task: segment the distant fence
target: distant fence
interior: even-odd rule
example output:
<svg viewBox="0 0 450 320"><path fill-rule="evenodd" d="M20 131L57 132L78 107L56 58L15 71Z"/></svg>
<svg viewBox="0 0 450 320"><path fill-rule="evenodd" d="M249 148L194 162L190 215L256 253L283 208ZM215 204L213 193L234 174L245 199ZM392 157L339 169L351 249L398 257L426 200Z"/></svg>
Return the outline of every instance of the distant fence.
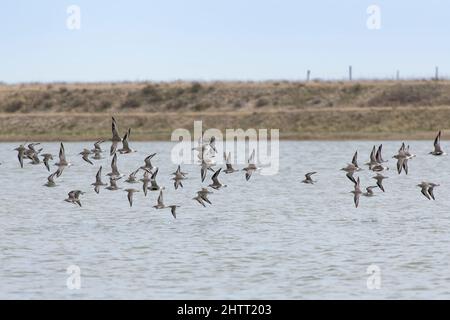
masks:
<svg viewBox="0 0 450 320"><path fill-rule="evenodd" d="M346 80L350 81L357 80L363 80L367 81L372 80L380 80L378 81L387 80L395 80L399 81L404 80L432 80L436 81L441 80L448 80L449 78L445 76L441 76L439 72L439 68L437 65L434 70L434 74L429 77L407 77L402 79L400 75L400 70L396 70L395 74L392 78L388 77L384 78L360 78L356 79L354 78L353 67L351 64L348 68L348 77L341 79L330 79L330 80L318 78L311 79L311 71L309 68L306 73L306 77L305 81L310 82L311 80L316 81L320 81L322 80L327 81L334 80L339 81Z"/></svg>

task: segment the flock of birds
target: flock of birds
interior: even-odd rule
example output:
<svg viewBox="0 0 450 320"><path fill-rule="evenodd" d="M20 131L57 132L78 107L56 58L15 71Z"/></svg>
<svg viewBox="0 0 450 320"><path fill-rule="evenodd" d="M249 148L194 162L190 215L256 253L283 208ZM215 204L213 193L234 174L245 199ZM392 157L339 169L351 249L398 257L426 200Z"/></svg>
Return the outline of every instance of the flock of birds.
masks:
<svg viewBox="0 0 450 320"><path fill-rule="evenodd" d="M372 178L376 181L376 185L371 185L365 188L366 192L362 191L359 177L354 178L356 173L362 170L358 163L358 151L355 152L351 162L345 167L340 170L346 171L346 177L353 183L354 188L351 192L354 196L355 207L359 206L360 196L371 197L375 195L374 189L378 188L384 193L383 179L389 178L381 174L390 168L384 165L387 161L382 158L382 144L377 149L374 145L370 155L370 160L366 164L370 170L376 173ZM102 165L98 170L93 185L95 193L99 194L101 187L113 191L120 189L116 182L126 176L120 173L117 162L119 154L124 155L136 152L129 144L131 129L128 129L123 138L120 137L116 120L112 116L112 133L110 153L111 159L111 172L106 174L109 178L109 186L102 181ZM133 184L142 183L142 189L145 197L149 191L159 191L158 203L152 207L158 209L169 208L174 218L176 218L176 209L180 205L165 205L163 198L164 187L159 186L156 180L159 169L154 167L151 162L156 153L147 156L144 160L144 165L139 167L128 175L124 183ZM215 144L215 138L211 137L208 142L200 138L198 146L192 149L197 151L200 168L201 182L205 181L208 171L212 172L212 183L208 187L217 190L227 186L219 182L219 176L222 171L222 167L214 171L214 158L217 151ZM36 165L43 163L48 171L52 171L49 162L54 159L51 153L41 153L43 149L35 149L41 143L30 143L25 148L25 143L14 149L18 152L18 159L21 167L24 168L24 159L31 159L30 164ZM45 186L50 187L56 186L55 179L60 177L64 170L72 164L67 160L63 143L60 143L59 161L55 163L57 170L48 176ZM402 143L401 147L393 158L397 160L397 172L408 174L408 163L417 155L410 153L410 147ZM83 149L79 154L86 163L94 166L93 160L103 159L101 145L105 140L95 141L93 149ZM439 184L424 181L417 185L426 198L435 200L434 190ZM247 162L247 167L242 169L245 173L247 182L254 172L260 169L255 165L255 150L253 150ZM206 203L212 204L207 196L213 192L203 186L193 199L206 208ZM183 182L187 177L187 173L182 171L179 164L177 170L172 173L175 190L183 186ZM86 193L80 190L73 190L68 193L67 202L81 206L80 196ZM434 141L434 150L429 153L434 156L447 155L440 146L441 132L440 130ZM226 166L223 173L230 174L240 171L232 167L231 153L223 154ZM133 204L133 194L141 191L134 188L125 188L130 208ZM315 184L312 176L318 172L308 172L302 182L306 184ZM137 176L141 170L144 174L140 180ZM118 149L119 142L123 147Z"/></svg>
<svg viewBox="0 0 450 320"><path fill-rule="evenodd" d="M370 186L366 187L366 192L362 191L359 177L355 178L354 174L357 172L362 170L358 163L358 153L356 150L351 162L345 167L340 170L346 171L346 177L354 184L354 188L351 192L354 196L354 203L357 208L359 204L360 196L370 197L375 196L374 189L379 188L382 192L386 192L383 183L383 179L389 178L380 173L389 169L390 168L382 164L388 162L382 158L382 145L379 145L379 147L373 146L370 156L369 162L365 163L369 168L369 169L377 174L371 178L376 179L376 186ZM396 166L398 174L404 173L408 175L408 162L417 155L410 153L410 147L404 144L403 142L397 154L392 157L398 161ZM434 192L434 188L440 185L432 182L422 181L418 186L425 197L430 200L435 200ZM441 131L439 131L434 141L434 150L428 153L434 156L442 156L446 154L441 147ZM312 176L318 172L310 172L305 175L305 179L301 182L308 184L315 184Z"/></svg>
<svg viewBox="0 0 450 320"><path fill-rule="evenodd" d="M124 155L136 152L129 144L131 129L128 129L123 138L120 137L117 122L112 116L112 133L110 153L111 159L111 171L105 175L109 177L109 185L103 182L102 166L100 166L95 178L95 182L91 184L98 195L102 187L113 192L120 189L116 183L126 175L120 173L118 166L118 154ZM156 180L159 169L151 164L156 152L147 156L144 160L144 164L129 174L124 183L137 184L142 183L142 189L145 197L149 191L159 191L157 202L153 207L157 209L170 209L172 216L176 218L176 210L180 205L164 205L163 191L166 187L161 187ZM215 145L215 138L211 137L208 141L198 140L198 146L192 149L198 151L201 180L203 184L209 170L213 173L211 178L212 182L208 187L217 190L227 186L218 181L222 168L214 170L215 163L214 159L217 152ZM51 173L50 161L54 161L54 156L49 153L42 153L43 149L37 149L38 143L25 143L14 149L18 152L18 158L21 168L23 168L25 159L31 160L30 164L37 165L43 163L47 170ZM55 180L61 176L66 168L72 165L67 159L63 143L60 143L59 161L55 163L57 169L49 175L44 186L51 187L57 186ZM93 149L83 149L79 154L86 163L94 166L93 160L103 160L101 144L107 140L95 141ZM242 169L245 173L246 180L249 181L253 173L259 169L255 164L255 150L253 150L248 160L247 166ZM205 203L212 204L207 196L213 192L206 187L202 187L193 199L205 208ZM172 173L175 190L183 186L183 180L187 179L187 173L183 172L179 164L177 170ZM78 190L71 190L64 201L77 205L82 206L80 198L85 192ZM230 174L241 171L232 167L231 153L223 154L226 166L223 173ZM125 188L130 208L133 204L133 194L141 191L134 188ZM137 176L139 172L144 172L141 180ZM119 143L123 144L122 148L118 149Z"/></svg>

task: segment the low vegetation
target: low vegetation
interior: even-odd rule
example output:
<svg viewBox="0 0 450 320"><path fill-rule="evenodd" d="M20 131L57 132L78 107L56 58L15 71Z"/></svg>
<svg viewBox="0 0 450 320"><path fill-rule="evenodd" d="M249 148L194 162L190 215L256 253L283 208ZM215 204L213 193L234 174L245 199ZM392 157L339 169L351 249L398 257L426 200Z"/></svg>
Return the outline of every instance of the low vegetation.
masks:
<svg viewBox="0 0 450 320"><path fill-rule="evenodd" d="M447 128L450 117L450 81L406 81L310 82L269 81L265 82L198 82L92 83L88 84L68 83L0 85L0 140L26 139L34 135L41 139L94 139L100 135L108 135L110 130L109 115L114 114L123 119L124 126L133 126L135 139L167 139L174 128L182 127L191 128L193 120L205 120L205 126L221 128L280 128L281 137L298 139L363 138L394 138L408 133L420 138L424 133Z"/></svg>

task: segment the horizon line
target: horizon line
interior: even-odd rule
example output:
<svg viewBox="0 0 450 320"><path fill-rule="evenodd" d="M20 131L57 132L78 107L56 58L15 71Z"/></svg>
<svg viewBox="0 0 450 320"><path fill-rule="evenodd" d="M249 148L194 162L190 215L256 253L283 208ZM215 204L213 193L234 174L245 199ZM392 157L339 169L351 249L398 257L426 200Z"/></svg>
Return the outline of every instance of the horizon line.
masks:
<svg viewBox="0 0 450 320"><path fill-rule="evenodd" d="M350 79L346 78L311 78L310 80L304 79L275 78L257 79L186 79L158 80L157 79L137 80L119 80L115 79L107 80L63 80L41 81L14 81L10 82L0 80L0 85L37 85L42 84L46 85L79 84L143 84L176 83L274 83L278 82L289 83L335 83L378 82L403 82L426 81L449 81L450 77L445 75L437 78L433 76L425 77L403 77L405 78L387 77L383 78L379 77L368 78L364 77L358 77Z"/></svg>

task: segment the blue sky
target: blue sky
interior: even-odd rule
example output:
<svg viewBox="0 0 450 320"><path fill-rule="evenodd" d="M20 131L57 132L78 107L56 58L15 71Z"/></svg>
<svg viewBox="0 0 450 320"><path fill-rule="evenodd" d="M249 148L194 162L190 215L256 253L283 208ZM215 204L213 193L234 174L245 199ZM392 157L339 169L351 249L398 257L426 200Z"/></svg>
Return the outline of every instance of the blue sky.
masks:
<svg viewBox="0 0 450 320"><path fill-rule="evenodd" d="M8 82L53 81L79 81L164 80L229 80L304 79L307 69L311 70L313 78L340 79L346 78L348 65L353 65L355 78L378 78L393 77L398 69L402 77L431 77L437 64L442 75L450 74L450 1L441 0L413 1L318 0L314 1L288 0L192 0L188 1L176 0L153 1L135 0L104 1L100 0L74 0L4 1L0 2L0 81ZM381 30L369 30L365 24L369 16L365 9L374 3L381 8ZM81 10L81 30L69 30L66 26L68 5L78 5Z"/></svg>

